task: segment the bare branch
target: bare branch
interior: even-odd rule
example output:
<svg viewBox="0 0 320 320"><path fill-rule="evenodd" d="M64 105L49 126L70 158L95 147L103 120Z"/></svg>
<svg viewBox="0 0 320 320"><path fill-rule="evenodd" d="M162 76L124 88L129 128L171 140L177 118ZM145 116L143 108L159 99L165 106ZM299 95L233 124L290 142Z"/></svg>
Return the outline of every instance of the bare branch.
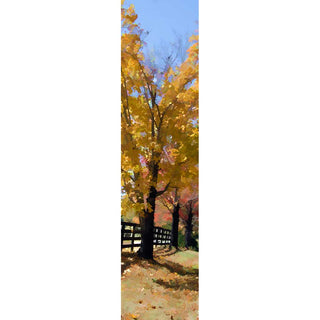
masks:
<svg viewBox="0 0 320 320"><path fill-rule="evenodd" d="M157 191L156 196L157 197L161 195L165 192L166 192L169 187L170 183L170 181L163 190L159 191Z"/></svg>

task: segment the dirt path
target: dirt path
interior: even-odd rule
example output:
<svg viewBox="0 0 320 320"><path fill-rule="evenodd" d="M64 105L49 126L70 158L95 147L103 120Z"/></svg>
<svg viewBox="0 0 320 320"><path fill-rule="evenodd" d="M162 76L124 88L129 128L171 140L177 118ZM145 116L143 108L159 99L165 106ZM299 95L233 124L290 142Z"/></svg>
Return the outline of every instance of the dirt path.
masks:
<svg viewBox="0 0 320 320"><path fill-rule="evenodd" d="M126 320L130 319L149 320L198 320L198 253L193 251L168 251L168 249L156 249L155 254L154 261L143 260L137 257L136 254L126 253L122 253L122 274L121 279L122 293L121 302L122 314L121 319Z"/></svg>

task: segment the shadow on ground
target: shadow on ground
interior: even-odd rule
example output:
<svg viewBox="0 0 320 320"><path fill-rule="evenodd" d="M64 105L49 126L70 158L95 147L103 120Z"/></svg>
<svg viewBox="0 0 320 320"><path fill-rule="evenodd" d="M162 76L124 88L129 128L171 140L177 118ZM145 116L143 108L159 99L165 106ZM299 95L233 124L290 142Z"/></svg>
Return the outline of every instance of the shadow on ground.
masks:
<svg viewBox="0 0 320 320"><path fill-rule="evenodd" d="M132 265L137 265L146 269L151 268L158 270L164 268L170 272L179 275L180 277L176 279L167 281L163 279L154 279L154 282L166 288L169 288L177 290L182 290L186 289L196 291L198 291L199 286L198 283L198 269L183 266L183 265L165 259L165 258L174 254L179 251L175 249L160 249L155 251L154 260L148 260L140 258L137 253L124 252L122 253L121 270L121 274Z"/></svg>
<svg viewBox="0 0 320 320"><path fill-rule="evenodd" d="M166 281L161 279L158 279L154 281L156 283L164 287L164 288L168 288L176 290L185 290L185 289L194 291L198 291L199 288L198 283L198 279L197 279L193 277L185 277L179 279Z"/></svg>

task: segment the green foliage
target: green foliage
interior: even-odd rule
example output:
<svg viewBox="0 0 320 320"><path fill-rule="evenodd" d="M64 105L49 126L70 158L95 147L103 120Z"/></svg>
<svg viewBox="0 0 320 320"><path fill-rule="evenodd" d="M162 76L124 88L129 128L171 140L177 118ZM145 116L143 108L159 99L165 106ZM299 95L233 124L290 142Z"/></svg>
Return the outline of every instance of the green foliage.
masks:
<svg viewBox="0 0 320 320"><path fill-rule="evenodd" d="M171 230L172 226L171 221L166 222L168 223L162 225L161 227L168 230Z"/></svg>
<svg viewBox="0 0 320 320"><path fill-rule="evenodd" d="M185 246L185 237L184 233L180 230L179 229L178 236L178 247L180 248L184 248Z"/></svg>

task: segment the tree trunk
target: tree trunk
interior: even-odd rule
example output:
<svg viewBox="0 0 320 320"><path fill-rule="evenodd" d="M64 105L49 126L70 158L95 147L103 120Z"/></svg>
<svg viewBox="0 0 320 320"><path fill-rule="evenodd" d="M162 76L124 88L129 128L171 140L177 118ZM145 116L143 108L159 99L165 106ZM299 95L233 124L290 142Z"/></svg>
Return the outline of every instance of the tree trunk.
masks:
<svg viewBox="0 0 320 320"><path fill-rule="evenodd" d="M141 233L141 244L139 252L140 256L146 259L153 259L153 240L154 218L155 207L156 193L156 189L152 186L150 189L149 195L147 201L149 208L146 209L140 217Z"/></svg>
<svg viewBox="0 0 320 320"><path fill-rule="evenodd" d="M187 249L191 246L192 246L192 231L193 227L192 222L193 215L192 214L192 210L191 205L188 214L188 218L186 223L185 238L185 245Z"/></svg>
<svg viewBox="0 0 320 320"><path fill-rule="evenodd" d="M178 248L178 235L179 217L179 211L180 207L179 202L174 208L172 215L172 221L171 238L171 246L173 246L176 248Z"/></svg>
<svg viewBox="0 0 320 320"><path fill-rule="evenodd" d="M154 217L154 212L149 212L146 210L140 215L141 235L141 243L139 251L139 256L146 259L152 259L153 257L153 239Z"/></svg>
<svg viewBox="0 0 320 320"><path fill-rule="evenodd" d="M156 202L157 192L156 187L158 178L159 166L158 160L155 159L160 157L158 153L152 152L152 159L149 165L149 170L151 174L151 185L149 190L149 194L147 199L147 203L148 207L144 210L140 216L141 232L141 243L139 251L139 256L146 259L153 259L153 240L154 218L155 206Z"/></svg>

